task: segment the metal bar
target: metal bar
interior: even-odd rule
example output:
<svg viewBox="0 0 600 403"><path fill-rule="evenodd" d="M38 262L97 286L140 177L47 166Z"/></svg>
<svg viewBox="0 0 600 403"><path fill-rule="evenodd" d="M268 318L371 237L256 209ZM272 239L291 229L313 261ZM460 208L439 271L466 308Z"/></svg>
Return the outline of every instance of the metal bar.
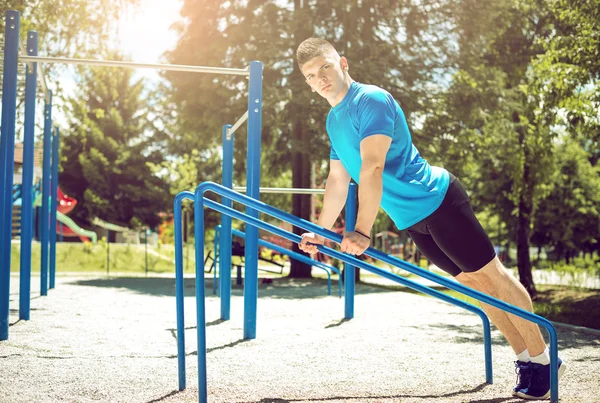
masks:
<svg viewBox="0 0 600 403"><path fill-rule="evenodd" d="M219 250L218 246L219 242L221 225L217 225L215 228L213 241L214 259L213 281L213 285L212 287L213 291L213 295L217 295L217 285L218 281L217 276L217 270L220 276L219 257Z"/></svg>
<svg viewBox="0 0 600 403"><path fill-rule="evenodd" d="M231 285L231 269L232 239L231 228L232 226L231 217L222 214L221 221L219 265L220 307L220 320L230 320ZM233 154L235 135L228 136L228 131L231 125L225 125L222 127L223 147L222 174L222 185L231 189L233 180ZM232 207L232 200L223 197L222 204L228 207Z"/></svg>
<svg viewBox="0 0 600 403"><path fill-rule="evenodd" d="M196 200L194 205L195 213L195 236L196 246L195 250L196 264L195 286L196 290L196 314L197 344L198 394L200 402L207 403L207 381L206 358L206 330L205 297L205 283L204 270L202 266L204 261L204 235L205 230L204 219L204 204L201 196L200 201Z"/></svg>
<svg viewBox="0 0 600 403"><path fill-rule="evenodd" d="M182 213L182 202L186 195L178 194L175 199L174 204L174 229L175 251L176 290L177 331L178 365L178 386L180 391L186 388L185 346L184 304L184 289L183 270Z"/></svg>
<svg viewBox="0 0 600 403"><path fill-rule="evenodd" d="M260 193L288 194L324 194L326 189L315 189L293 188L280 188L262 187L258 189ZM236 186L232 189L237 192L245 193L246 187Z"/></svg>
<svg viewBox="0 0 600 403"><path fill-rule="evenodd" d="M111 230L109 229L107 229L107 235L106 239L107 243L106 245L107 249L106 262L107 260L106 268L107 266L107 277L109 277L110 273L110 234Z"/></svg>
<svg viewBox="0 0 600 403"><path fill-rule="evenodd" d="M25 54L29 56L37 56L37 31L29 31L27 35L27 46L23 45L23 41L20 39L20 50L21 54ZM46 80L46 75L42 65L28 61L27 66L32 70L36 65L39 69L40 75L41 80L39 82L43 92L45 101L49 101L48 95L49 91ZM36 47L34 48L30 46L30 40L35 36L35 43ZM32 50L35 49L35 52Z"/></svg>
<svg viewBox="0 0 600 403"><path fill-rule="evenodd" d="M355 284L355 267L346 262L344 265L345 307L345 319L352 319L354 316L354 306ZM357 187L355 183L350 183L348 191L348 195L345 210L346 230L347 232L354 231L357 214Z"/></svg>
<svg viewBox="0 0 600 403"><path fill-rule="evenodd" d="M262 117L262 80L263 64L253 60L250 64L250 74L248 98L248 109L249 115L248 119L247 180L247 195L256 200L260 199L259 189L260 185L260 168ZM258 228L249 225L245 231L247 235L245 249L244 311L244 339L252 339L256 338L257 301L258 297ZM251 216L257 218L259 212L247 205L246 213Z"/></svg>
<svg viewBox="0 0 600 403"><path fill-rule="evenodd" d="M6 14L3 76L1 130L0 143L0 257L0 340L7 340L9 332L10 274L12 223L12 191L14 168L14 146L16 122L16 105L18 68L17 61L20 24L20 12L9 10Z"/></svg>
<svg viewBox="0 0 600 403"><path fill-rule="evenodd" d="M223 74L230 75L243 75L248 76L250 70L246 69L223 68L200 66L163 64L140 63L134 62L102 60L51 57L40 57L24 56L20 55L19 60L23 62L54 63L108 67L140 68L144 68L169 71L177 71L203 73Z"/></svg>
<svg viewBox="0 0 600 403"><path fill-rule="evenodd" d="M148 264L148 228L146 228L144 229L145 239L145 270L146 278L148 275L148 269L149 271Z"/></svg>
<svg viewBox="0 0 600 403"><path fill-rule="evenodd" d="M558 371L557 352L558 346L556 329L547 319L465 286L457 282L435 274L370 247L365 251L365 255L404 269L410 272L476 299L482 302L503 310L537 324L545 328L549 335L550 341L550 361L551 401L558 402ZM199 195L209 190L221 195L229 197L233 200L246 204L279 219L288 221L294 225L318 234L338 243L342 241L342 236L327 230L310 222L296 217L253 199L237 193L211 182L205 182L196 188L196 200ZM364 263L356 258L352 258L323 246L318 246L318 250L351 263L356 266L394 280L396 276L386 271ZM264 223L253 217L244 217L243 220L253 225L270 231L279 235L283 230L269 224ZM215 207L214 202L206 201L206 205L222 213L226 207L221 206ZM239 218L239 212L226 210L232 217ZM300 237L295 236L293 242L300 242ZM443 296L437 297L446 300Z"/></svg>
<svg viewBox="0 0 600 403"><path fill-rule="evenodd" d="M321 262L296 252L292 251L268 241L259 238L259 245L263 246L302 262L323 270L328 274L328 295L331 295L331 277L330 272L334 272L338 275L339 295L341 298L341 275L340 271L332 266L327 265ZM233 235L244 238L246 237L244 232L234 229L232 231Z"/></svg>
<svg viewBox="0 0 600 403"><path fill-rule="evenodd" d="M51 171L51 195L50 218L49 241L50 245L49 266L50 271L49 276L49 288L51 289L55 288L56 266L56 243L57 233L56 229L58 200L57 201L59 184L58 179L59 145L60 133L59 128L55 126L55 134L52 143L52 158L51 162L52 166Z"/></svg>
<svg viewBox="0 0 600 403"><path fill-rule="evenodd" d="M230 129L228 130L227 135L227 139L231 138L233 135L237 130L248 118L248 110L247 110Z"/></svg>
<svg viewBox="0 0 600 403"><path fill-rule="evenodd" d="M31 271L31 265L33 222L33 181L34 159L35 125L36 95L37 87L37 64L32 64L27 66L26 78L25 103L23 161L21 228L20 282L19 319L30 320ZM30 31L27 36L27 47L29 54L36 55L38 50L37 33Z"/></svg>
<svg viewBox="0 0 600 403"><path fill-rule="evenodd" d="M202 197L206 191L211 191L239 202L250 205L263 212L325 237L338 243L341 242L341 236L309 222L298 218L253 199L236 193L214 183L206 182L198 186L194 194L196 217L201 217L202 221L196 223L196 228L203 227L203 218L202 209L204 205L217 211L243 221L255 227L264 229L297 243L301 241L301 237L269 224L262 222L258 219L219 204ZM399 276L363 262L355 257L339 252L323 246L319 246L319 250L331 256L382 276L421 292L428 294L461 307L479 315L484 325L484 341L486 350L491 350L490 339L490 326L488 318L482 310L462 301L425 286L410 281ZM428 274L433 278L437 277L439 282L446 283L450 288L466 293L482 301L543 325L549 332L551 341L551 358L554 357L552 350L557 348L556 341L556 332L552 324L543 318L486 295L473 290L397 259L391 257L369 247L370 252L375 251L389 263L397 261L404 263L406 269L412 272L416 271ZM198 381L200 402L206 402L206 344L205 321L203 326L197 326L198 332L198 359L199 377ZM202 275L202 285L196 284L197 311L198 315L205 315L204 290L204 279ZM197 261L203 261L204 250L203 229L196 234L196 239L201 241L196 247ZM487 360L491 355L486 354L486 379L488 383L492 383L491 372L491 360ZM191 192L183 192L177 195L176 201L180 198L191 198ZM181 313L182 320L181 325L183 329L183 313ZM199 298L203 301L200 306Z"/></svg>
<svg viewBox="0 0 600 403"><path fill-rule="evenodd" d="M42 200L41 222L41 232L40 236L41 244L41 256L40 279L41 283L40 292L41 296L46 296L48 289L48 257L49 235L49 212L50 208L49 204L50 190L50 174L52 131L52 94L50 91L50 102L45 103L44 116L43 158Z"/></svg>

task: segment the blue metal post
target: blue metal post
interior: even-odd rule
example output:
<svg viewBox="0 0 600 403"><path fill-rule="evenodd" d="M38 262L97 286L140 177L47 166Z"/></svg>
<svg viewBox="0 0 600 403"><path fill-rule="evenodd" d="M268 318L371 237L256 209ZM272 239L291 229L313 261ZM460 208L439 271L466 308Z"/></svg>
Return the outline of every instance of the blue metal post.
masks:
<svg viewBox="0 0 600 403"><path fill-rule="evenodd" d="M186 389L185 347L184 303L184 289L183 266L183 251L182 228L182 202L187 194L178 194L174 203L174 227L175 249L176 290L177 331L178 361L178 383L180 391ZM187 192L189 197L193 197L192 192Z"/></svg>
<svg viewBox="0 0 600 403"><path fill-rule="evenodd" d="M331 273L334 272L338 274L339 281L338 282L340 298L342 294L340 271L333 267L299 253L294 252L272 243L259 238L259 245L280 253L289 257L323 270L327 273L328 279L328 295L331 295ZM239 237L245 238L245 233L238 230L233 229L232 234Z"/></svg>
<svg viewBox="0 0 600 403"><path fill-rule="evenodd" d="M20 23L20 12L9 10L6 14L4 56L4 62L2 96L2 109L0 147L0 224L0 263L0 340L7 340L9 327L10 275L11 238L12 234L12 191L14 164L14 143L16 120L17 72Z"/></svg>
<svg viewBox="0 0 600 403"><path fill-rule="evenodd" d="M58 188L59 184L58 177L59 147L60 132L57 126L56 126L52 144L51 192L50 228L50 284L49 288L51 289L55 288L56 266L56 239L57 227L56 220L57 222L58 192Z"/></svg>
<svg viewBox="0 0 600 403"><path fill-rule="evenodd" d="M261 140L262 122L262 81L263 63L253 60L250 64L248 106L248 135L247 166L247 186L246 195L259 201ZM251 226L246 226L245 262L244 299L244 339L256 339L256 326L258 291L258 228ZM249 216L258 218L258 211L247 206L246 212Z"/></svg>
<svg viewBox="0 0 600 403"><path fill-rule="evenodd" d="M354 316L354 305L355 283L355 267L348 263L344 263L345 308L345 319L352 319ZM356 222L357 210L357 187L355 183L351 183L349 187L348 195L345 212L346 232L354 231Z"/></svg>
<svg viewBox="0 0 600 403"><path fill-rule="evenodd" d="M107 248L107 252L106 259L107 277L109 276L110 268L110 230L107 229L107 234L106 238L107 244L106 243Z"/></svg>
<svg viewBox="0 0 600 403"><path fill-rule="evenodd" d="M203 263L204 261L204 248L205 244L204 235L204 204L202 192L197 190L195 196L195 203L194 207L195 215L195 238L196 246L195 250L196 266L196 310L197 320L196 324L197 330L198 374L198 389L199 399L201 403L207 403L207 381L206 358L206 326L205 303L205 283Z"/></svg>
<svg viewBox="0 0 600 403"><path fill-rule="evenodd" d="M214 253L214 259L213 282L213 295L217 295L217 285L218 281L217 276L218 271L220 277L219 257L220 259L218 243L219 244L221 225L216 225L214 233L213 245ZM220 290L219 293L220 296Z"/></svg>
<svg viewBox="0 0 600 403"><path fill-rule="evenodd" d="M221 223L219 255L219 283L220 307L221 311L220 316L220 320L230 320L231 283L231 258L232 236L231 232L232 224L232 218L226 215L221 215ZM222 129L223 145L222 176L222 185L232 189L233 177L233 160L234 134L228 135L228 130L233 126L229 125L224 125ZM228 207L232 207L232 201L227 198L222 198L222 204Z"/></svg>
<svg viewBox="0 0 600 403"><path fill-rule="evenodd" d="M50 187L50 177L52 130L52 94L50 90L49 101L46 101L44 111L44 127L43 150L43 168L42 191L41 232L40 236L41 246L41 266L40 270L41 280L40 294L46 297L48 288L48 273L49 219L50 205L49 207Z"/></svg>
<svg viewBox="0 0 600 403"><path fill-rule="evenodd" d="M36 92L37 86L37 63L32 63L32 68L27 64L26 69L25 111L24 132L23 170L22 193L21 236L19 314L19 318L23 320L30 320L31 262L33 231L33 181L34 157ZM27 35L27 53L31 56L37 56L38 44L36 32L30 31Z"/></svg>

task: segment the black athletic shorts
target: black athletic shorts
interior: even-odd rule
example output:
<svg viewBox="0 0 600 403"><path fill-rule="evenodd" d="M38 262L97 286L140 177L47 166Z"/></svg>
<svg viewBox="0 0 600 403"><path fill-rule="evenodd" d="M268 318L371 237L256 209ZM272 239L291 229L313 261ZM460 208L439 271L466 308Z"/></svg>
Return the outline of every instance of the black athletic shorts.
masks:
<svg viewBox="0 0 600 403"><path fill-rule="evenodd" d="M441 205L431 215L407 229L409 234L422 254L435 265L454 276L464 272L474 272L482 268L496 256L493 246L484 230L475 215L470 204L468 195L457 178L451 174L449 188Z"/></svg>

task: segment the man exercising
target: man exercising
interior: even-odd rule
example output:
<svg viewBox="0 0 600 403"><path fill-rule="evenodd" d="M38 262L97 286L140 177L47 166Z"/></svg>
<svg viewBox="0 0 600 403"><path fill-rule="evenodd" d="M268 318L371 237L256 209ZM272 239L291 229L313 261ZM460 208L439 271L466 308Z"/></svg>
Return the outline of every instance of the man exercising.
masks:
<svg viewBox="0 0 600 403"><path fill-rule="evenodd" d="M326 125L331 146L329 172L326 184L322 211L318 219L318 225L330 230L346 202L348 185L352 177L359 185L359 206L355 231L345 233L341 245L341 251L354 255L361 255L370 245L370 233L380 206L385 210L399 229L406 229L421 252L434 264L450 274L460 283L531 312L533 307L527 291L504 267L496 255L492 245L473 212L467 194L457 179L445 169L433 166L423 159L414 145L402 110L393 97L381 88L356 82L350 77L348 60L341 56L329 42L318 38L309 38L297 48L297 61L309 87L328 101L331 106ZM494 324L503 334L517 355L516 368L519 375L513 394L525 399L547 399L550 394L549 353L538 326L526 320L485 304L481 305ZM308 253L315 253L325 239L313 233L305 233L302 238L299 248ZM565 365L559 358L559 378L565 370Z"/></svg>

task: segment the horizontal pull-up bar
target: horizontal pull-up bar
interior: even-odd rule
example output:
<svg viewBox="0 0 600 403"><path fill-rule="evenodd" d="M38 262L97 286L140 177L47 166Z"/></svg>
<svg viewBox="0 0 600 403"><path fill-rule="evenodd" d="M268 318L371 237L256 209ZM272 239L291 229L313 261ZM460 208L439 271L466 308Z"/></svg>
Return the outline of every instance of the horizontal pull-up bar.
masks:
<svg viewBox="0 0 600 403"><path fill-rule="evenodd" d="M326 189L319 189L297 188L275 188L261 187L259 189L260 193L270 193L277 194L275 193L288 194L324 194ZM232 189L237 192L246 192L246 187L236 186Z"/></svg>
<svg viewBox="0 0 600 403"><path fill-rule="evenodd" d="M145 68L161 70L178 71L235 75L249 75L249 69L244 69L222 68L184 65L162 64L137 63L135 62L102 60L82 59L67 58L30 56L19 55L19 60L23 62L56 63L109 67L141 68Z"/></svg>
<svg viewBox="0 0 600 403"><path fill-rule="evenodd" d="M51 102L50 93L47 84L46 79L46 75L43 66L40 64L38 67L40 72L39 77L41 78L40 83L44 96L44 98L47 103ZM23 54L27 54L27 48L22 39L19 37L19 46L20 50ZM32 38L34 34L30 32L27 35L28 38ZM27 63L32 65L30 65L31 71L33 71L33 66L31 63Z"/></svg>
<svg viewBox="0 0 600 403"><path fill-rule="evenodd" d="M248 119L248 111L246 111L238 120L232 127L227 130L227 139L230 140L232 135L233 135L238 128Z"/></svg>

